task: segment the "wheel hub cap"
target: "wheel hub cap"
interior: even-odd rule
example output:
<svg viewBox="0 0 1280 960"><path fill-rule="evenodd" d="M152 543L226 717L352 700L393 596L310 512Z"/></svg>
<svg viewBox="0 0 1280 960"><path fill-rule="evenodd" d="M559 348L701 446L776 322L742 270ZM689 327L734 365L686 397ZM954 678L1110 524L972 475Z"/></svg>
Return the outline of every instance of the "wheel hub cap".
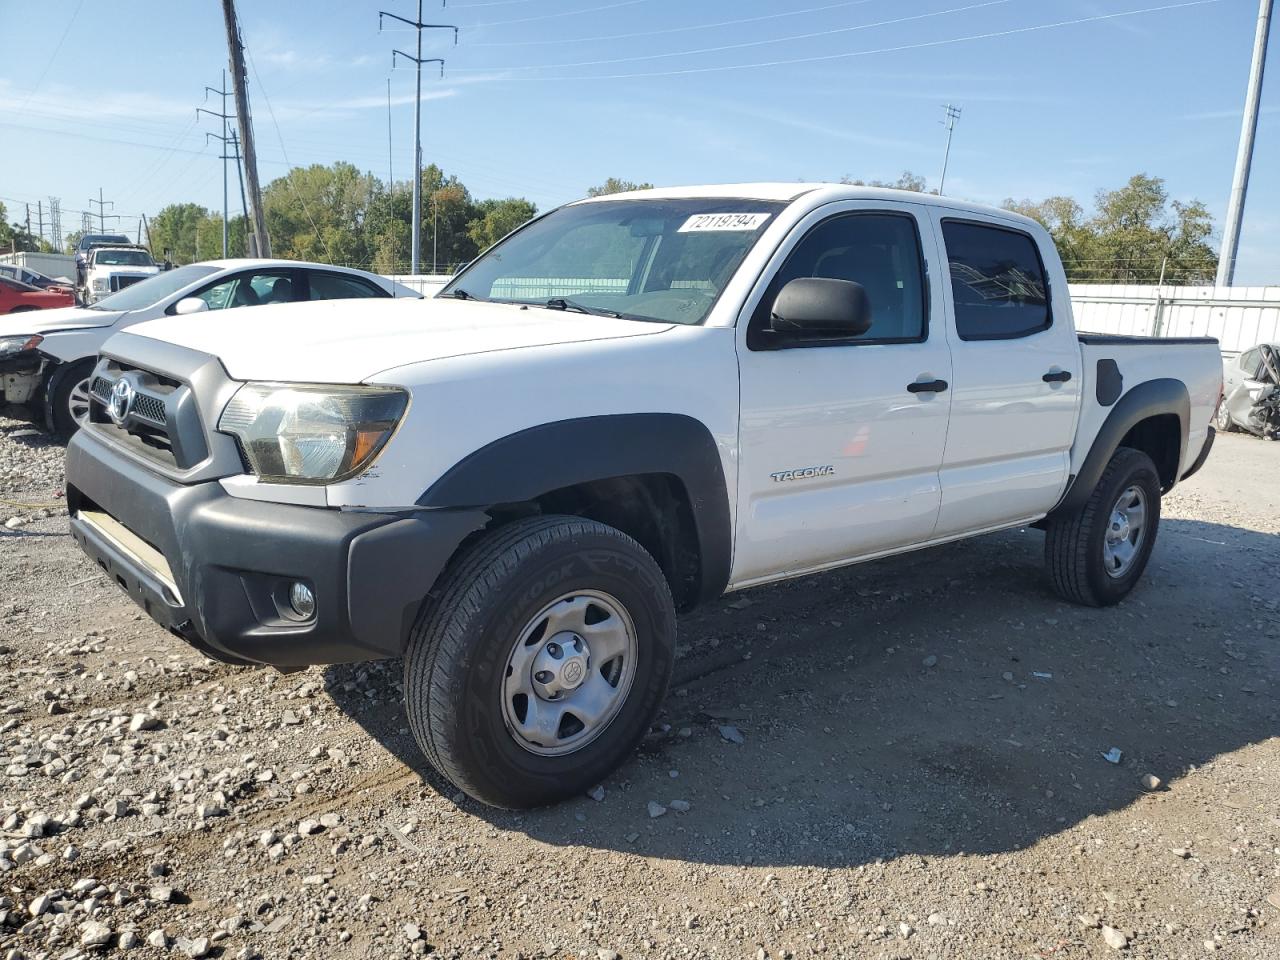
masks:
<svg viewBox="0 0 1280 960"><path fill-rule="evenodd" d="M1134 485L1123 491L1113 506L1103 541L1104 568L1109 577L1116 578L1122 577L1130 571L1144 544L1146 523L1147 499L1142 487Z"/></svg>
<svg viewBox="0 0 1280 960"><path fill-rule="evenodd" d="M571 631L557 634L545 642L533 660L531 671L531 681L534 691L541 699L551 701L560 699L564 694L580 687L587 676L590 664L590 652L585 640Z"/></svg>
<svg viewBox="0 0 1280 960"><path fill-rule="evenodd" d="M635 677L639 648L635 626L625 607L615 598L600 591L581 591L563 595L545 606L527 622L514 639L500 691L504 721L513 740L526 751L543 756L563 756L581 749L601 734L622 710Z"/></svg>

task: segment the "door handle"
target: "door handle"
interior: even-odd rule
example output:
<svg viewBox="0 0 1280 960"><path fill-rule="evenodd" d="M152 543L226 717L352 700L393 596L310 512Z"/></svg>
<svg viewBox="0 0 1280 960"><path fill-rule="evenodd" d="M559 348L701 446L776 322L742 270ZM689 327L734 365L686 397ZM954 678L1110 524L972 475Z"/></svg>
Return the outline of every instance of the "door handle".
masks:
<svg viewBox="0 0 1280 960"><path fill-rule="evenodd" d="M919 381L911 383L907 387L908 392L915 394L922 393L939 393L948 389L948 384L946 380L937 379L932 381Z"/></svg>
<svg viewBox="0 0 1280 960"><path fill-rule="evenodd" d="M1064 383L1072 380L1072 372L1063 370L1065 371L1050 372L1046 373L1042 376L1042 380L1047 383Z"/></svg>

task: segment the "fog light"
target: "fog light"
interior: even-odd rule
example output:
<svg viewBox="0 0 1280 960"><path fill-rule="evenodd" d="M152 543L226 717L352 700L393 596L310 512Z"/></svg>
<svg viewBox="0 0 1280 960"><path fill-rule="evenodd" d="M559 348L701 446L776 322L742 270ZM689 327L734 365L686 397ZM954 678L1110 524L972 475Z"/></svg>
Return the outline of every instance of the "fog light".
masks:
<svg viewBox="0 0 1280 960"><path fill-rule="evenodd" d="M295 613L304 619L310 619L315 611L315 599L311 588L303 582L293 582L289 594L290 604Z"/></svg>

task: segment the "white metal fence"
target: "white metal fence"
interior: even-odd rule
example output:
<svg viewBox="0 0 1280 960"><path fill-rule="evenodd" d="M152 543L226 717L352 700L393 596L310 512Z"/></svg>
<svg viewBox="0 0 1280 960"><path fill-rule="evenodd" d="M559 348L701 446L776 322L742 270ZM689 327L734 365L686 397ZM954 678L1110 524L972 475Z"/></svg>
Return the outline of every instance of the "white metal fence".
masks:
<svg viewBox="0 0 1280 960"><path fill-rule="evenodd" d="M1069 289L1077 329L1088 332L1165 337L1209 336L1218 338L1223 355L1235 355L1261 342L1280 342L1280 286L1242 287L1070 284Z"/></svg>

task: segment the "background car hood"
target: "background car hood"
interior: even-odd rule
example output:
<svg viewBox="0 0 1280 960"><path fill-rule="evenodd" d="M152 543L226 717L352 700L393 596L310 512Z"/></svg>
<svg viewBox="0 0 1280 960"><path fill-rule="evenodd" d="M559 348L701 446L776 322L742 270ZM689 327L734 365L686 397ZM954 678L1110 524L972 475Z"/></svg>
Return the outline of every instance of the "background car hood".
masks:
<svg viewBox="0 0 1280 960"><path fill-rule="evenodd" d="M67 307L23 312L0 317L0 336L31 334L44 334L56 331L110 326L124 314L120 311L93 310L76 307Z"/></svg>
<svg viewBox="0 0 1280 960"><path fill-rule="evenodd" d="M117 337L142 336L169 342L217 356L234 379L342 383L357 383L385 370L417 362L503 350L655 334L670 328L668 324L624 320L515 305L440 299L380 299L372 300L339 300L248 308L161 318L133 326ZM125 345L114 337L103 349L125 351Z"/></svg>

